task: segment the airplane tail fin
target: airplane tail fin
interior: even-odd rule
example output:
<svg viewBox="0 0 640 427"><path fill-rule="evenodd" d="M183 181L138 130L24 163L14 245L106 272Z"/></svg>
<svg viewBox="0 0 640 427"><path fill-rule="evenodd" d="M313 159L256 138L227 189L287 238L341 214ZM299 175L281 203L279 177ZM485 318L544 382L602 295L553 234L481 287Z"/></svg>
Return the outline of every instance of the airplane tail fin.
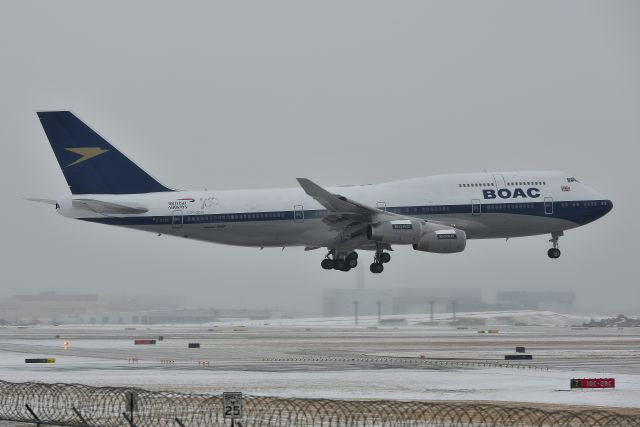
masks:
<svg viewBox="0 0 640 427"><path fill-rule="evenodd" d="M60 167L73 194L128 194L173 191L158 182L70 112L66 111L50 111L37 113Z"/></svg>

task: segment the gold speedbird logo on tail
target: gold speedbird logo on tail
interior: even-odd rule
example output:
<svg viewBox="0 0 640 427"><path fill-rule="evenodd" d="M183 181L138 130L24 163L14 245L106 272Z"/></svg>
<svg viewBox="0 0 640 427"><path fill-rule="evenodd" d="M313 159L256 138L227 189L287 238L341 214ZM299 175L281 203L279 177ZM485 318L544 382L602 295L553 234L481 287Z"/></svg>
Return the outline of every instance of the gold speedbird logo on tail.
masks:
<svg viewBox="0 0 640 427"><path fill-rule="evenodd" d="M81 156L81 157L64 167L69 167L80 163L95 157L102 154L110 150L97 147L75 147L73 148L65 148L65 150L72 152Z"/></svg>

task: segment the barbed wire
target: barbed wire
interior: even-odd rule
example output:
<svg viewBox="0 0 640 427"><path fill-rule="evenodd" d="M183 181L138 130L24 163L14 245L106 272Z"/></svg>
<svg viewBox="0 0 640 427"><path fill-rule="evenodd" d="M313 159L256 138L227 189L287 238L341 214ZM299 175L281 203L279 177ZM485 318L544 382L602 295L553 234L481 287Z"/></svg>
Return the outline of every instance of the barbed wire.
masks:
<svg viewBox="0 0 640 427"><path fill-rule="evenodd" d="M391 427L438 426L444 427L471 426L621 426L640 426L640 415L626 415L613 410L586 410L542 409L521 404L401 401L379 400L354 401L322 399L282 398L245 395L243 399L244 417L239 420L242 426L297 427L316 426ZM165 391L156 391L127 387L97 387L78 384L15 383L0 381L0 420L71 426L139 426L230 426L232 421L223 417L223 396L219 394L193 394Z"/></svg>

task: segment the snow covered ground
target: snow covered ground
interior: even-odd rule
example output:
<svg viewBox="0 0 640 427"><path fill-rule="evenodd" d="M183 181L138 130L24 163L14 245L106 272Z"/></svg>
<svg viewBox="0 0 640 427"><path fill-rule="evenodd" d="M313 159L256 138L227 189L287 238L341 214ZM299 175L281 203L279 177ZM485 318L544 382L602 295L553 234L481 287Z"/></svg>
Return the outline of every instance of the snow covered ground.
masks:
<svg viewBox="0 0 640 427"><path fill-rule="evenodd" d="M640 329L599 328L574 330L570 325L581 323L582 319L548 312L494 313L463 313L460 317L482 316L489 323L500 326L499 335L478 334L476 328L460 329L454 326L424 326L425 315L410 316L407 326L372 328L378 323L375 318L363 318L359 327L353 327L353 319L342 318L292 319L257 321L237 320L204 325L136 327L134 331L121 326L88 327L82 326L15 328L0 328L0 379L7 381L73 382L95 385L131 385L155 389L203 392L241 391L256 395L358 399L453 400L485 400L629 407L640 408ZM616 377L616 389L580 391L568 389L570 378ZM521 362L528 368L499 367L504 355L524 342L534 355L534 362ZM399 361L421 356L429 360L447 360L447 365L404 365ZM164 335L166 339L154 346L135 346L132 338ZM56 357L56 364L40 365L23 363L26 357ZM493 366L454 366L455 361L492 360ZM389 363L369 363L364 359L376 355L391 358ZM203 347L197 350L187 349L186 343L200 341ZM127 359L133 356L141 358L139 364L129 364ZM198 360L210 361L209 367L198 367ZM71 342L68 351L61 348L65 338ZM342 357L343 362L327 360L336 355ZM539 325L515 327L515 322ZM162 364L161 360L172 360L176 363ZM240 325L246 326L247 330L235 330Z"/></svg>
<svg viewBox="0 0 640 427"><path fill-rule="evenodd" d="M73 382L94 385L131 385L155 389L203 392L241 391L256 395L358 399L447 400L486 400L630 407L640 407L640 375L616 375L616 390L569 390L569 378L596 377L602 374L595 372L578 372L517 370L510 368L491 368L448 370L421 370L381 369L297 372L225 371L205 369L175 369L144 366L140 367L112 366L106 361L69 358L59 358L55 366L39 366L27 369L20 369L17 364L12 366L5 364L0 369L0 378L7 381ZM1 354L3 361L7 355Z"/></svg>

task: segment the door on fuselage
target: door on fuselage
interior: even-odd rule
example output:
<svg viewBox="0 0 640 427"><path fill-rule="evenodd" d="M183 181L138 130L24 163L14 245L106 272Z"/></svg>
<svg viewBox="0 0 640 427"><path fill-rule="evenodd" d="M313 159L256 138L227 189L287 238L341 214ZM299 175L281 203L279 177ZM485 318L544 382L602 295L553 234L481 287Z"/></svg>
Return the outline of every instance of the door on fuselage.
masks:
<svg viewBox="0 0 640 427"><path fill-rule="evenodd" d="M472 199L472 215L477 216L481 215L481 201L478 199Z"/></svg>
<svg viewBox="0 0 640 427"><path fill-rule="evenodd" d="M503 174L493 174L494 181L496 186L496 190L500 190L501 189L506 188L506 181Z"/></svg>
<svg viewBox="0 0 640 427"><path fill-rule="evenodd" d="M294 208L294 213L293 218L294 216L294 222L299 223L305 222L304 221L304 214L303 205L295 205Z"/></svg>
<svg viewBox="0 0 640 427"><path fill-rule="evenodd" d="M178 229L183 227L183 213L181 210L177 210L172 212L172 228L174 229Z"/></svg>
<svg viewBox="0 0 640 427"><path fill-rule="evenodd" d="M553 215L553 198L551 197L545 197L544 200L544 207L545 215Z"/></svg>

